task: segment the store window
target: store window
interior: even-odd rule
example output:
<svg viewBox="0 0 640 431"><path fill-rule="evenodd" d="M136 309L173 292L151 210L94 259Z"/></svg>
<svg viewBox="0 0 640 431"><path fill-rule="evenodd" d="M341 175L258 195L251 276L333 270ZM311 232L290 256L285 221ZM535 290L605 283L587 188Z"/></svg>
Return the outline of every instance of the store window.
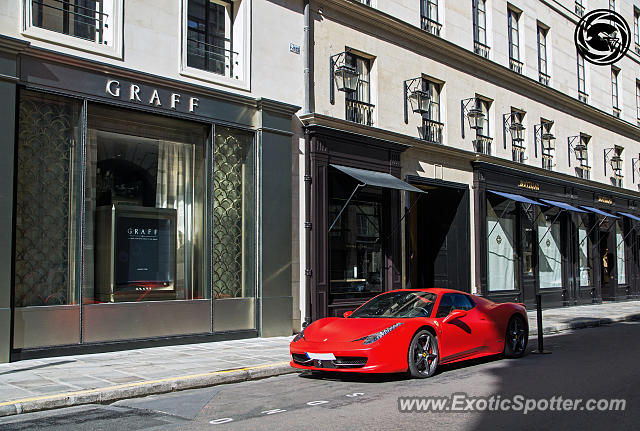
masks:
<svg viewBox="0 0 640 431"><path fill-rule="evenodd" d="M588 216L581 216L581 224L578 228L578 239L579 267L580 287L586 287L593 285L591 250L592 248L592 242L588 235L587 224L588 226Z"/></svg>
<svg viewBox="0 0 640 431"><path fill-rule="evenodd" d="M85 204L84 272L83 303L132 302L163 300L205 299L210 296L204 282L204 212L206 179L205 170L205 145L207 134L205 126L97 105L90 104L88 110L87 150Z"/></svg>
<svg viewBox="0 0 640 431"><path fill-rule="evenodd" d="M618 284L627 284L626 275L626 266L624 236L623 228L621 222L617 220L616 225L616 255L617 280Z"/></svg>
<svg viewBox="0 0 640 431"><path fill-rule="evenodd" d="M558 215L558 208L546 211L538 218L537 224L538 260L539 287L542 289L549 288L559 288L563 287L562 278L561 230L561 224Z"/></svg>
<svg viewBox="0 0 640 431"><path fill-rule="evenodd" d="M58 97L24 91L20 93L18 146L17 151L15 257L15 307L65 305L77 304L78 294L75 287L79 266L75 250L78 238L78 219L81 203L70 184L79 182L81 169L80 156L80 102Z"/></svg>
<svg viewBox="0 0 640 431"><path fill-rule="evenodd" d="M360 297L383 291L384 282L383 239L382 233L383 219L382 189L377 187L360 188L349 202L347 202L357 183L349 177L337 172L330 177L329 202L329 241L330 245L329 258L330 294L348 297Z"/></svg>
<svg viewBox="0 0 640 431"><path fill-rule="evenodd" d="M488 194L487 199L487 275L488 291L516 290L518 288L516 280L516 266L517 256L515 235L517 207L513 201Z"/></svg>

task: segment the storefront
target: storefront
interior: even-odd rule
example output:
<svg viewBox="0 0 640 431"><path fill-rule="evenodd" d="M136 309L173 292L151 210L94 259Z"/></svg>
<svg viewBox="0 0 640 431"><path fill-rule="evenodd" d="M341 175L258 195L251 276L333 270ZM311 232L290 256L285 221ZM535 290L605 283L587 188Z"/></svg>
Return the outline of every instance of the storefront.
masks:
<svg viewBox="0 0 640 431"><path fill-rule="evenodd" d="M523 302L529 306L535 305L535 295L539 293L545 306L560 306L595 303L605 300L615 300L637 298L640 292L638 255L640 214L637 208L640 196L615 190L611 187L595 188L582 181L571 182L550 176L543 176L482 162L473 162L476 218L476 278L479 282L481 294L493 300Z"/></svg>
<svg viewBox="0 0 640 431"><path fill-rule="evenodd" d="M292 327L291 256L291 176L282 173L291 171L291 117L298 108L273 101L252 99L102 65L70 63L24 51L15 57L20 75L12 83L16 109L15 124L13 183L3 182L3 195L14 196L10 297L11 321L0 320L0 331L10 332L11 360L69 351L95 349L107 345L129 346L263 335L290 335Z"/></svg>
<svg viewBox="0 0 640 431"><path fill-rule="evenodd" d="M401 217L400 192L422 193L418 189L399 179L400 173L400 155L408 146L316 125L306 127L307 147L309 151L307 183L311 192L308 213L310 220L305 224L308 233L307 250L311 267L307 270L307 321L329 316L341 316L346 311L352 310L380 292L402 288L401 269Z"/></svg>

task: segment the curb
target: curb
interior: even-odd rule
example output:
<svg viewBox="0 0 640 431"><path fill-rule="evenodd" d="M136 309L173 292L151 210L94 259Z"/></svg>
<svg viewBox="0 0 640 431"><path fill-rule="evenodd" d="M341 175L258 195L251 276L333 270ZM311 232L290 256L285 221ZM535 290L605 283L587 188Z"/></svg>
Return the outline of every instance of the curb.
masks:
<svg viewBox="0 0 640 431"><path fill-rule="evenodd" d="M589 317L577 318L575 321L563 323L559 323L547 326L543 326L543 335L548 335L555 334L562 331L587 328L592 327L598 327L604 325L618 322L635 321L640 320L640 312L631 314L609 318L587 318ZM529 336L536 336L538 333L537 326L530 323L530 327ZM544 321L544 314L543 316L543 323Z"/></svg>
<svg viewBox="0 0 640 431"><path fill-rule="evenodd" d="M22 399L4 402L0 402L0 417L9 416L38 411L89 404L97 404L110 403L118 400L172 392L189 389L193 389L260 379L286 374L298 372L286 362L260 366L212 372L208 373L134 383L101 388Z"/></svg>

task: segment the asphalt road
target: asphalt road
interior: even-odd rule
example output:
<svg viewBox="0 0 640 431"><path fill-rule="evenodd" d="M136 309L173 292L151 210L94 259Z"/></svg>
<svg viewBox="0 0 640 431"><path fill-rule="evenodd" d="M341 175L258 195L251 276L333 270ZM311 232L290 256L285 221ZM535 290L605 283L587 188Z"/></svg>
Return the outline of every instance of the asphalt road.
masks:
<svg viewBox="0 0 640 431"><path fill-rule="evenodd" d="M24 415L0 419L0 430L203 430L331 430L335 429L414 430L450 429L455 430L601 430L637 430L640 417L640 323L634 322L580 330L545 338L545 347L553 353L546 355L527 354L524 358L512 360L496 358L442 367L433 378L422 380L411 380L395 375L374 376L331 374L321 376L292 374L263 380L121 401L108 406L92 405ZM560 405L558 397L583 400L577 411L515 412L476 411L442 412L398 412L398 397L450 396L457 393L513 400L520 394L522 400L556 399L556 408ZM612 399L626 399L625 411L587 411L584 406L588 399ZM530 339L529 350L535 348L535 339ZM469 408L469 403L461 402L459 408ZM482 401L472 401L476 406L482 408Z"/></svg>

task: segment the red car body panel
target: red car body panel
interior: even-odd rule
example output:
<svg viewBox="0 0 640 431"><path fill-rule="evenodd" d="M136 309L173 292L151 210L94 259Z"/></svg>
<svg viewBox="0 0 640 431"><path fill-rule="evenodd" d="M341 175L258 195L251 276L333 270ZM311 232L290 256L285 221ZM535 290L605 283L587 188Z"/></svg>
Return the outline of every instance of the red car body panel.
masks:
<svg viewBox="0 0 640 431"><path fill-rule="evenodd" d="M435 293L437 297L430 317L390 318L324 318L314 322L305 328L304 337L290 343L291 366L299 369L326 371L392 373L408 371L408 348L413 337L420 329L429 328L436 333L438 340L440 363L449 363L502 353L504 349L506 328L509 320L514 314L519 314L527 322L526 308L521 304L511 303L495 303L487 299L455 290L434 288L402 290L403 292L420 291ZM435 317L443 293L462 293L470 297L475 305L465 316L444 322L444 318ZM315 366L317 360L302 364L307 353L320 354L333 354L339 361L366 357L366 365L357 367L335 367ZM367 346L359 339L388 328L397 323L402 324L378 340ZM298 357L298 364L294 358Z"/></svg>

